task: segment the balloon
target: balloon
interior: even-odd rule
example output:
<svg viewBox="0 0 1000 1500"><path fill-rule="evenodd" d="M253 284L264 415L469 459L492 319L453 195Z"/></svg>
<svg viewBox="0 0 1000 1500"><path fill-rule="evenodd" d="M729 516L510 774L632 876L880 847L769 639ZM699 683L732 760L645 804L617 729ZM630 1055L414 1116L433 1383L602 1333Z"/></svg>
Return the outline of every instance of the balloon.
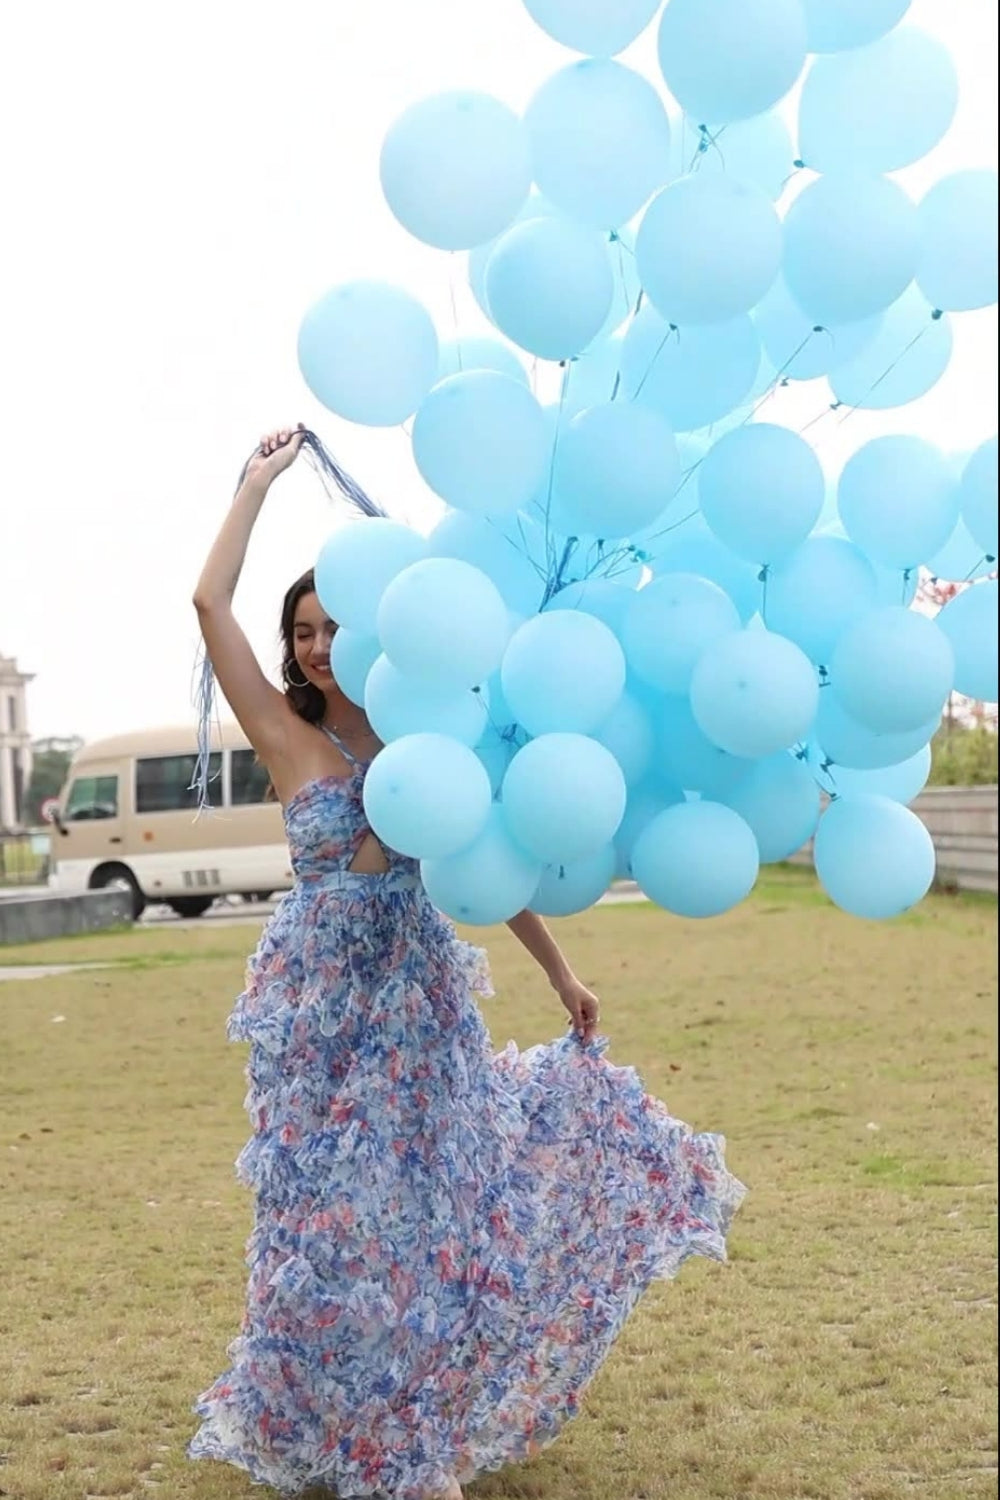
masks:
<svg viewBox="0 0 1000 1500"><path fill-rule="evenodd" d="M814 379L827 374L858 354L874 339L881 326L882 313L859 321L826 328L816 324L793 299L783 279L779 277L754 311L753 317L763 342L766 355L780 377L798 380Z"/></svg>
<svg viewBox="0 0 1000 1500"><path fill-rule="evenodd" d="M856 917L883 919L899 915L924 897L932 884L935 870L935 848L926 827L909 809L887 798L869 794L850 794L833 802L821 818L814 843L814 864L822 885L835 904Z"/></svg>
<svg viewBox="0 0 1000 1500"><path fill-rule="evenodd" d="M878 333L858 354L838 366L831 374L830 383L834 395L840 404L874 410L884 410L913 402L933 387L947 368L952 352L953 338L949 319L933 311L915 284L885 312Z"/></svg>
<svg viewBox="0 0 1000 1500"><path fill-rule="evenodd" d="M799 105L799 152L808 167L818 172L854 171L893 172L920 160L942 139L954 117L958 96L958 79L952 59L942 43L909 25L893 31L868 47L815 58L806 76Z"/></svg>
<svg viewBox="0 0 1000 1500"><path fill-rule="evenodd" d="M816 721L815 736L827 760L836 766L859 770L874 770L895 766L914 755L931 741L940 723L939 714L920 727L906 732L878 734L859 724L849 716L833 691L829 689L820 693L820 703Z"/></svg>
<svg viewBox="0 0 1000 1500"><path fill-rule="evenodd" d="M760 367L761 352L759 336L749 315L723 323L674 329L647 303L633 321L623 339L621 360L622 396L658 410L675 431L688 432L720 420L735 409L750 391Z"/></svg>
<svg viewBox="0 0 1000 1500"><path fill-rule="evenodd" d="M852 621L875 605L877 580L870 563L860 549L849 542L834 537L812 536L772 570L768 577L764 618L769 629L792 640L818 664L828 661L836 640Z"/></svg>
<svg viewBox="0 0 1000 1500"><path fill-rule="evenodd" d="M919 242L917 209L898 184L884 177L842 171L814 180L792 203L785 218L784 278L792 295L815 322L826 327L855 322L886 309L902 295L917 270Z"/></svg>
<svg viewBox="0 0 1000 1500"><path fill-rule="evenodd" d="M635 595L625 621L624 642L629 665L644 681L666 692L683 693L688 689L695 666L703 652L714 642L740 628L739 615L731 600L719 587L706 579L686 574L667 574L650 583Z"/></svg>
<svg viewBox="0 0 1000 1500"><path fill-rule="evenodd" d="M586 348L603 327L613 302L614 280L607 244L597 232L564 220L541 217L515 226L500 239L488 261L486 272L486 296L494 322L515 343L542 358L556 360L572 358Z"/></svg>
<svg viewBox="0 0 1000 1500"><path fill-rule="evenodd" d="M735 178L697 174L681 178L659 193L646 211L636 237L636 259L641 282L657 310L670 322L681 325L725 322L755 306L775 280L781 262L782 242L780 223L770 200L758 189Z"/></svg>
<svg viewBox="0 0 1000 1500"><path fill-rule="evenodd" d="M642 782L651 767L655 742L652 724L649 716L635 695L625 692L609 715L593 732L593 738L611 752L622 770L627 786L632 787Z"/></svg>
<svg viewBox="0 0 1000 1500"><path fill-rule="evenodd" d="M838 487L838 510L847 535L873 560L891 568L911 568L929 558L948 540L958 520L958 493L949 464L940 450L922 439L908 435L890 435L871 440L851 456L842 472Z"/></svg>
<svg viewBox="0 0 1000 1500"><path fill-rule="evenodd" d="M997 556L984 553L982 545L973 538L964 521L960 519L951 536L942 548L925 562L927 569L932 578L949 582L966 582L982 577L994 570Z"/></svg>
<svg viewBox="0 0 1000 1500"><path fill-rule="evenodd" d="M381 645L390 662L399 670L453 690L475 688L499 667L509 636L508 610L497 588L485 574L468 563L450 558L427 558L402 571L386 588L378 608L377 625Z"/></svg>
<svg viewBox="0 0 1000 1500"><path fill-rule="evenodd" d="M530 143L524 125L506 105L488 95L470 92L449 92L429 98L408 107L388 130L381 152L380 171L383 192L395 217L414 237L442 250L470 249L496 236L511 223L530 192L532 173Z"/></svg>
<svg viewBox="0 0 1000 1500"><path fill-rule="evenodd" d="M701 801L676 805L659 814L640 835L633 849L631 862L636 881L649 898L672 913L689 918L705 918L722 914L746 898L755 884L759 870L759 856L756 841L747 823L735 812L719 803Z"/></svg>
<svg viewBox="0 0 1000 1500"><path fill-rule="evenodd" d="M437 908L457 922L485 926L509 921L528 907L542 875L542 865L515 845L505 826L501 808L495 806L490 809L485 826L473 843L455 854L441 858L424 859L421 864L421 878L428 896Z"/></svg>
<svg viewBox="0 0 1000 1500"><path fill-rule="evenodd" d="M928 780L932 763L931 745L925 745L913 755L898 764L875 770L855 770L837 766L829 776L839 795L853 795L857 793L871 793L908 805L920 794Z"/></svg>
<svg viewBox="0 0 1000 1500"><path fill-rule="evenodd" d="M323 607L337 624L368 635L374 635L378 608L384 590L397 574L424 556L425 544L422 538L408 527L386 518L366 518L346 524L333 532L322 546L315 565L316 593Z"/></svg>
<svg viewBox="0 0 1000 1500"><path fill-rule="evenodd" d="M969 459L962 473L959 495L962 518L974 540L982 547L983 551L995 559L998 553L998 441L995 435L982 444Z"/></svg>
<svg viewBox="0 0 1000 1500"><path fill-rule="evenodd" d="M805 737L815 718L820 690L815 668L802 651L790 641L765 629L733 633L713 642L698 660L691 679L691 705L696 723L712 742L732 755L754 760L790 747Z"/></svg>
<svg viewBox="0 0 1000 1500"><path fill-rule="evenodd" d="M545 611L572 610L592 615L606 625L620 640L623 634L625 618L635 590L621 582L599 577L591 577L583 580L569 583L549 599L545 606Z"/></svg>
<svg viewBox="0 0 1000 1500"><path fill-rule="evenodd" d="M366 774L363 796L365 813L372 830L390 848L403 855L423 859L443 858L471 845L486 825L492 801L488 774L472 750L443 734L419 733L396 740L381 751Z"/></svg>
<svg viewBox="0 0 1000 1500"><path fill-rule="evenodd" d="M501 672L502 687L517 720L534 736L561 730L587 734L605 720L619 700L625 685L625 660L622 649L611 630L593 615L566 610L540 614L515 631L504 656Z"/></svg>
<svg viewBox="0 0 1000 1500"><path fill-rule="evenodd" d="M911 0L802 0L807 26L807 45L810 52L821 53L834 52L867 45L895 27L910 7Z"/></svg>
<svg viewBox="0 0 1000 1500"><path fill-rule="evenodd" d="M488 261L503 234L498 234L492 239L470 251L467 258L467 272L470 289L479 306L486 316L492 320L486 293L485 279ZM513 223L517 224L544 217L560 217L557 209L537 192L533 191L514 218Z"/></svg>
<svg viewBox="0 0 1000 1500"><path fill-rule="evenodd" d="M732 756L709 740L695 720L688 697L671 695L660 700L655 728L657 736L658 774L667 777L669 782L711 798L725 798L750 774L752 761Z"/></svg>
<svg viewBox="0 0 1000 1500"><path fill-rule="evenodd" d="M530 499L542 476L548 457L548 441L543 411L531 392L518 382L492 371L474 371L442 381L422 402L415 417L412 439L415 463L429 486L450 504L476 514L513 512Z"/></svg>
<svg viewBox="0 0 1000 1500"><path fill-rule="evenodd" d="M514 350L499 340L488 336L463 336L441 345L438 374L438 381L473 370L490 370L519 381L525 385L529 385L527 372Z"/></svg>
<svg viewBox="0 0 1000 1500"><path fill-rule="evenodd" d="M502 803L507 827L518 845L547 864L568 863L591 856L612 840L622 820L626 801L626 786L620 767L607 749L581 734L543 734L519 750L512 761L502 786Z"/></svg>
<svg viewBox="0 0 1000 1500"><path fill-rule="evenodd" d="M566 864L547 866L530 904L531 911L547 917L563 917L586 910L600 900L607 890L615 875L617 856L614 844L609 843L589 857Z"/></svg>
<svg viewBox="0 0 1000 1500"><path fill-rule="evenodd" d="M711 533L700 514L682 528L659 540L651 539L647 544L651 554L654 577L660 577L667 573L682 572L697 575L715 583L731 598L743 624L753 616L762 600L762 588L757 569L736 556Z"/></svg>
<svg viewBox="0 0 1000 1500"><path fill-rule="evenodd" d="M936 182L921 202L918 209L921 239L917 278L921 290L933 307L951 311L973 310L995 304L998 296L997 247L998 195L996 171L984 169L957 172Z"/></svg>
<svg viewBox="0 0 1000 1500"><path fill-rule="evenodd" d="M393 426L410 417L435 381L438 362L438 344L433 322L423 305L403 290L378 282L358 281L335 287L307 309L298 334L298 363L308 388L327 409L352 421L374 426Z"/></svg>
<svg viewBox="0 0 1000 1500"><path fill-rule="evenodd" d="M898 733L916 729L941 712L951 691L955 670L954 654L947 638L932 620L900 606L888 606L863 615L840 636L829 664L833 689L852 720L877 733Z"/></svg>
<svg viewBox="0 0 1000 1500"><path fill-rule="evenodd" d="M802 848L814 834L820 814L820 792L808 765L793 755L783 751L754 764L747 777L722 800L748 824L756 839L761 863L774 863L786 860Z"/></svg>
<svg viewBox="0 0 1000 1500"><path fill-rule="evenodd" d="M824 475L813 448L801 437L787 428L761 423L738 428L720 438L709 451L698 474L702 514L717 537L739 555L755 562L771 562L790 553L810 534L822 510L825 491Z"/></svg>
<svg viewBox="0 0 1000 1500"><path fill-rule="evenodd" d="M447 736L471 748L477 745L487 727L486 705L480 694L467 689L451 687L413 677L397 669L384 654L372 666L366 682L364 705L369 722L384 745L408 735L428 732Z"/></svg>
<svg viewBox="0 0 1000 1500"><path fill-rule="evenodd" d="M805 22L799 0L668 0L661 19L658 41L660 67L668 87L687 114L701 122L723 123L758 115L778 102L792 88L805 62L806 44Z"/></svg>
<svg viewBox="0 0 1000 1500"><path fill-rule="evenodd" d="M588 349L569 363L564 372L563 390L557 413L560 425L563 429L572 418L590 407L604 404L611 401L620 382L619 370L622 347L622 338L611 337L591 345Z"/></svg>
<svg viewBox="0 0 1000 1500"><path fill-rule="evenodd" d="M331 671L337 684L346 697L359 706L364 705L365 685L370 670L381 654L381 646L377 636L340 626L335 633L331 649Z"/></svg>
<svg viewBox="0 0 1000 1500"><path fill-rule="evenodd" d="M598 229L616 229L640 210L653 192L668 180L671 165L669 120L662 101L650 82L634 71L613 61L589 60L571 64L548 79L532 98L524 117L531 139L535 178L544 196L574 220Z"/></svg>
<svg viewBox="0 0 1000 1500"><path fill-rule="evenodd" d="M556 463L555 504L552 520L563 530L595 534L603 539L618 539L648 523L661 512L680 481L680 464L673 432L662 417L651 409L623 402L611 402L588 409L573 419L560 440Z"/></svg>
<svg viewBox="0 0 1000 1500"><path fill-rule="evenodd" d="M684 118L673 134L673 167L670 180L693 172L701 176L723 174L757 188L773 201L779 198L794 170L793 161L795 154L789 132L779 113L771 112L748 119L712 128Z"/></svg>
<svg viewBox="0 0 1000 1500"><path fill-rule="evenodd" d="M577 51L596 57L611 57L623 50L645 29L659 8L660 0L524 0L525 8L540 27L556 40Z"/></svg>
<svg viewBox="0 0 1000 1500"><path fill-rule="evenodd" d="M489 520L461 512L450 511L438 524L427 539L427 551L430 556L454 558L473 565L491 578L509 607L524 616L536 613L541 604L545 589L545 581L530 554L530 542L523 543L507 536Z"/></svg>
<svg viewBox="0 0 1000 1500"><path fill-rule="evenodd" d="M990 703L998 702L998 582L994 579L970 586L945 605L936 618L936 623L951 643L955 658L955 690L971 698Z"/></svg>

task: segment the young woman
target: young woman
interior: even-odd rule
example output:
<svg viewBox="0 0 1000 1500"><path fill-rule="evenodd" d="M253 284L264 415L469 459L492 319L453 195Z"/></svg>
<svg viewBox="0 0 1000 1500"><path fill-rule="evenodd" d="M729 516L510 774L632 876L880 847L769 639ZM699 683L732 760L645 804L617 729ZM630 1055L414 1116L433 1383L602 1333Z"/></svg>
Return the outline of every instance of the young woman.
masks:
<svg viewBox="0 0 1000 1500"><path fill-rule="evenodd" d="M635 1071L610 1066L595 1034L600 1008L538 917L525 911L508 925L543 971L570 1016L571 1032L550 1045L495 1054L473 995L491 993L485 956L460 940L422 891L417 863L384 847L366 825L362 797L365 770L380 748L362 711L337 688L329 658L336 624L320 605L309 573L292 586L282 608L282 690L269 684L231 610L252 528L273 480L297 458L303 434L286 429L263 438L205 566L194 598L209 655L223 692L264 764L283 807L296 882L267 925L229 1024L229 1037L250 1042L248 1107L254 1132L236 1167L256 1196L245 1316L226 1371L196 1404L203 1421L190 1454L234 1463L285 1494L325 1485L335 1497L462 1500L461 1482L537 1451L565 1425L643 1291L694 1253L724 1259L726 1229L744 1190L724 1166L722 1138L695 1133L644 1092Z"/></svg>

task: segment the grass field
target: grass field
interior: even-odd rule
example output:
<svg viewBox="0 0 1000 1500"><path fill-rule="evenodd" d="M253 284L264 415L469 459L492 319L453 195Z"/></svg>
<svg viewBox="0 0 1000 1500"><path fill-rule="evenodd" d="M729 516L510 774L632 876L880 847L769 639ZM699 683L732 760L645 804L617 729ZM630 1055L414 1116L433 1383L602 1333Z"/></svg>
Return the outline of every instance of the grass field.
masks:
<svg viewBox="0 0 1000 1500"><path fill-rule="evenodd" d="M590 1392L584 1416L537 1461L469 1486L469 1500L943 1500L996 1495L996 902L936 897L896 924L862 925L831 910L805 874L776 872L743 909L707 926L673 920L644 906L607 908L557 926L582 976L601 990L614 1060L634 1063L678 1116L728 1135L730 1165L752 1190L736 1223L729 1268L690 1262L676 1283L649 1294ZM156 1500L246 1500L265 1493L235 1471L185 1461L192 1398L220 1371L240 1317L250 1198L233 1180L232 1161L246 1136L241 1050L225 1043L224 1025L252 928L142 930L3 951L0 962L109 962L110 968L0 986L0 1497L16 1500L152 1497ZM563 1031L562 1012L507 933L489 934L499 997L486 1008L495 1042L533 1043Z"/></svg>

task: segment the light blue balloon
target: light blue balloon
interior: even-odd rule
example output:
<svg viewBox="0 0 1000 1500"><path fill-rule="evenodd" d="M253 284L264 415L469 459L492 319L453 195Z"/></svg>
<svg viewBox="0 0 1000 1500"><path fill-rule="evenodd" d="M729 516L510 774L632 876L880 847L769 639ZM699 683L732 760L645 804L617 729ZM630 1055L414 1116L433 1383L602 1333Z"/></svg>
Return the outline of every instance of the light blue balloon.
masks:
<svg viewBox="0 0 1000 1500"><path fill-rule="evenodd" d="M856 322L826 328L819 325L805 313L791 295L783 279L780 275L752 314L768 358L780 378L807 380L822 377L862 352L875 337L881 326L882 314Z"/></svg>
<svg viewBox="0 0 1000 1500"><path fill-rule="evenodd" d="M916 815L896 801L870 794L850 794L833 802L821 818L814 844L814 861L819 880L835 905L855 916L875 920L895 917L919 902L929 890L935 874L935 851L929 832Z"/></svg>
<svg viewBox="0 0 1000 1500"><path fill-rule="evenodd" d="M980 543L974 539L961 518L951 536L942 548L926 562L927 570L933 579L948 582L967 582L983 577L992 572L996 562L996 557L985 552Z"/></svg>
<svg viewBox="0 0 1000 1500"><path fill-rule="evenodd" d="M583 735L560 733L541 735L519 750L512 761L501 789L505 822L517 845L546 864L563 864L590 857L612 841L623 817L626 801L626 784L620 768L608 749Z"/></svg>
<svg viewBox="0 0 1000 1500"><path fill-rule="evenodd" d="M958 520L959 494L949 463L940 450L919 437L900 434L875 438L856 451L844 467L838 485L838 511L847 535L872 561L894 569L912 568L933 556L950 537Z"/></svg>
<svg viewBox="0 0 1000 1500"><path fill-rule="evenodd" d="M958 79L952 59L943 44L912 26L898 28L867 47L815 58L806 76L799 103L799 152L808 167L818 172L855 171L894 172L921 159L941 140L953 120L958 98Z"/></svg>
<svg viewBox="0 0 1000 1500"><path fill-rule="evenodd" d="M710 528L725 545L749 561L773 562L793 551L812 532L822 509L825 492L824 475L814 450L801 436L784 427L761 423L738 428L720 438L710 449L699 471L699 493L702 512Z"/></svg>
<svg viewBox="0 0 1000 1500"><path fill-rule="evenodd" d="M674 329L647 303L634 320L623 338L621 362L621 398L634 400L659 412L676 432L689 432L720 420L738 407L754 384L761 362L760 338L752 319L747 315L722 323Z"/></svg>
<svg viewBox="0 0 1000 1500"><path fill-rule="evenodd" d="M668 574L657 578L635 595L625 620L624 641L629 667L645 682L665 692L680 694L688 690L696 663L710 644L740 629L739 614L731 600L718 586L703 578L687 574Z"/></svg>
<svg viewBox="0 0 1000 1500"><path fill-rule="evenodd" d="M930 745L925 745L912 756L899 764L879 769L862 771L836 766L827 775L839 795L850 795L868 793L889 798L904 805L911 804L924 788L928 780L932 764L932 753Z"/></svg>
<svg viewBox="0 0 1000 1500"><path fill-rule="evenodd" d="M508 610L498 589L487 575L467 562L450 558L425 558L399 574L386 588L377 611L377 631L387 658L400 671L450 689L471 689L483 683L500 665L509 635Z"/></svg>
<svg viewBox="0 0 1000 1500"><path fill-rule="evenodd" d="M528 374L514 350L499 340L488 336L466 336L441 344L438 374L438 381L473 370L486 370L505 375L528 386Z"/></svg>
<svg viewBox="0 0 1000 1500"><path fill-rule="evenodd" d="M723 801L748 824L757 841L761 863L775 863L788 859L805 845L814 834L820 814L820 792L809 766L795 756L783 751L755 763L747 776Z"/></svg>
<svg viewBox="0 0 1000 1500"><path fill-rule="evenodd" d="M564 220L540 217L515 226L501 238L490 257L486 272L486 296L494 322L515 344L544 359L561 360L575 357L593 341L606 321L613 302L614 282L608 244L597 232Z"/></svg>
<svg viewBox="0 0 1000 1500"><path fill-rule="evenodd" d="M690 918L706 918L720 915L743 901L754 887L759 871L759 855L756 841L748 824L733 810L719 803L701 801L676 805L657 816L636 840L631 859L633 874L643 892L658 905L675 914Z"/></svg>
<svg viewBox="0 0 1000 1500"><path fill-rule="evenodd" d="M696 174L681 178L659 193L646 211L636 236L636 260L641 282L657 310L669 321L681 325L725 322L753 308L766 293L778 273L783 248L780 223L771 200L755 186L725 175Z"/></svg>
<svg viewBox="0 0 1000 1500"><path fill-rule="evenodd" d="M332 532L321 548L315 566L316 593L323 607L336 623L366 635L375 635L378 607L384 590L396 575L425 555L424 539L408 527L386 518L376 517L353 521Z"/></svg>
<svg viewBox="0 0 1000 1500"><path fill-rule="evenodd" d="M553 419L558 421L563 431L574 416L591 407L611 401L620 382L619 370L622 347L622 338L611 337L594 344L566 367L561 402L556 406Z"/></svg>
<svg viewBox="0 0 1000 1500"><path fill-rule="evenodd" d="M936 618L936 622L953 647L955 659L954 690L973 699L996 704L998 697L998 582L994 579L976 584L962 591L944 607Z"/></svg>
<svg viewBox="0 0 1000 1500"><path fill-rule="evenodd" d="M331 649L331 670L337 684L346 697L359 706L364 704L365 686L369 672L381 654L381 645L376 634L367 634L342 626L336 631Z"/></svg>
<svg viewBox="0 0 1000 1500"><path fill-rule="evenodd" d="M862 616L839 637L829 666L832 688L852 720L877 733L898 733L917 729L933 717L940 714L951 691L955 672L955 656L946 636L931 619L899 606L888 606Z"/></svg>
<svg viewBox="0 0 1000 1500"><path fill-rule="evenodd" d="M995 559L998 554L998 451L998 439L995 435L980 446L969 459L962 473L959 494L962 518L975 542L980 545L985 553Z"/></svg>
<svg viewBox="0 0 1000 1500"><path fill-rule="evenodd" d="M827 664L837 639L854 620L874 606L876 599L876 578L870 562L855 544L835 537L813 535L769 573L763 615L769 629L794 641L816 664Z"/></svg>
<svg viewBox="0 0 1000 1500"><path fill-rule="evenodd" d="M506 604L516 613L526 616L536 613L541 604L546 583L531 554L531 541L527 532L523 541L516 534L509 536L490 520L458 511L448 511L427 539L427 553L433 557L454 558L472 565L488 576L499 590Z"/></svg>
<svg viewBox="0 0 1000 1500"><path fill-rule="evenodd" d="M951 311L972 310L996 304L998 295L998 182L996 170L982 169L957 172L935 182L918 207L921 241L917 280L922 291L933 307Z"/></svg>
<svg viewBox="0 0 1000 1500"><path fill-rule="evenodd" d="M530 904L531 910L545 917L563 917L581 912L596 904L609 888L615 875L617 860L615 845L610 843L587 858L566 864L547 866Z"/></svg>
<svg viewBox="0 0 1000 1500"><path fill-rule="evenodd" d="M915 729L903 732L878 734L850 718L831 687L821 692L814 737L822 749L824 758L838 768L844 767L855 770L875 770L897 765L914 755L931 741L940 723L940 715L936 715L927 723Z"/></svg>
<svg viewBox="0 0 1000 1500"><path fill-rule="evenodd" d="M488 319L492 320L486 293L485 277L489 259L502 236L498 235L471 250L467 258L467 274L470 289L477 303ZM538 193L533 190L512 222L517 224L544 217L560 217L558 210Z"/></svg>
<svg viewBox="0 0 1000 1500"><path fill-rule="evenodd" d="M414 459L427 484L451 505L474 514L500 514L516 511L530 499L542 477L549 451L545 417L533 394L516 380L488 371L474 371L451 377L435 387L416 412L412 436Z"/></svg>
<svg viewBox="0 0 1000 1500"><path fill-rule="evenodd" d="M641 783L650 771L654 755L655 739L652 723L649 715L635 694L625 691L611 713L593 732L593 738L611 752L621 769L627 785L630 789Z"/></svg>
<svg viewBox="0 0 1000 1500"><path fill-rule="evenodd" d="M506 828L500 806L494 806L483 829L472 844L449 857L424 859L421 864L421 877L428 896L435 906L455 921L471 925L487 926L509 921L527 908L542 876L542 865L515 845Z"/></svg>
<svg viewBox="0 0 1000 1500"><path fill-rule="evenodd" d="M659 7L660 0L585 0L582 5L579 0L524 0L525 8L539 26L557 41L579 52L600 58L614 56L636 39L652 19Z"/></svg>
<svg viewBox="0 0 1000 1500"><path fill-rule="evenodd" d="M710 741L734 756L757 760L790 747L806 737L815 719L820 692L815 666L793 642L766 630L745 630L725 636L711 644L699 658L692 674L690 693L693 718Z"/></svg>
<svg viewBox="0 0 1000 1500"><path fill-rule="evenodd" d="M758 115L779 102L795 83L806 59L806 28L800 0L668 0L661 19L658 41L660 67L669 90L687 114L701 122L725 123Z"/></svg>
<svg viewBox="0 0 1000 1500"><path fill-rule="evenodd" d="M543 194L572 219L598 229L617 229L640 210L653 192L668 180L671 165L669 120L659 94L642 75L613 61L590 59L574 63L551 76L533 97L524 116L532 147L535 178Z"/></svg>
<svg viewBox="0 0 1000 1500"><path fill-rule="evenodd" d="M769 112L747 119L716 127L703 126L685 117L672 134L672 179L696 173L700 176L724 175L757 188L773 201L779 198L794 170L794 150L787 126L779 113Z"/></svg>
<svg viewBox="0 0 1000 1500"><path fill-rule="evenodd" d="M614 841L616 856L616 874L619 879L632 878L631 856L636 842L643 831L667 807L683 803L686 797L680 787L668 785L662 778L651 778L636 787L629 789L625 813Z"/></svg>
<svg viewBox="0 0 1000 1500"><path fill-rule="evenodd" d="M589 577L582 580L568 583L549 599L545 606L545 611L572 610L592 615L603 623L621 640L623 635L625 619L635 593L634 587L617 579Z"/></svg>
<svg viewBox="0 0 1000 1500"><path fill-rule="evenodd" d="M475 747L475 753L483 765L489 777L492 795L496 798L511 761L516 753L520 742L515 732L490 724L481 740Z"/></svg>
<svg viewBox="0 0 1000 1500"><path fill-rule="evenodd" d="M816 324L829 327L855 322L885 310L902 295L916 273L919 251L919 227L916 207L898 184L884 177L852 172L841 172L821 177L806 187L791 205L785 218L784 278L793 297Z"/></svg>
<svg viewBox="0 0 1000 1500"><path fill-rule="evenodd" d="M668 695L659 699L655 724L658 763L653 766L657 776L666 777L670 783L711 798L725 798L749 775L753 762L731 755L710 741L696 722L688 696Z"/></svg>
<svg viewBox="0 0 1000 1500"><path fill-rule="evenodd" d="M911 0L801 0L807 24L808 50L815 53L837 52L867 45L895 27L909 9Z"/></svg>
<svg viewBox="0 0 1000 1500"><path fill-rule="evenodd" d="M401 854L420 859L441 859L469 846L485 828L493 799L487 772L473 751L448 736L421 732L395 741L380 752L366 774L363 797L366 817L373 832L392 849Z"/></svg>
<svg viewBox="0 0 1000 1500"><path fill-rule="evenodd" d="M533 736L562 730L586 735L604 721L618 701L625 686L625 658L620 644L609 628L593 615L568 610L542 613L524 624L513 634L504 656L501 672L503 691L518 722Z"/></svg>
<svg viewBox="0 0 1000 1500"><path fill-rule="evenodd" d="M395 217L416 238L439 249L466 250L490 240L510 224L528 196L532 177L530 140L522 122L506 104L485 94L464 91L444 93L421 101L407 108L388 130L381 152L380 173L384 195Z"/></svg>
<svg viewBox="0 0 1000 1500"><path fill-rule="evenodd" d="M913 602L919 590L920 584L920 568L908 568L903 570L886 568L873 563L876 580L876 602L880 605L893 605L907 607Z"/></svg>
<svg viewBox="0 0 1000 1500"><path fill-rule="evenodd" d="M481 695L471 690L446 687L399 671L384 654L373 665L366 682L364 705L369 722L379 739L386 744L412 734L431 733L449 736L462 744L475 747L487 728L486 706Z"/></svg>
<svg viewBox="0 0 1000 1500"><path fill-rule="evenodd" d="M873 410L887 410L916 400L934 386L948 367L953 347L953 336L949 319L933 310L914 284L885 313L876 336L853 358L839 365L831 374L830 383L834 396L842 405Z"/></svg>
<svg viewBox="0 0 1000 1500"><path fill-rule="evenodd" d="M556 464L555 503L551 517L559 529L571 534L582 533L613 540L626 537L661 513L680 481L680 464L674 434L665 419L649 408L620 401L593 407L575 417L560 438Z"/></svg>
<svg viewBox="0 0 1000 1500"><path fill-rule="evenodd" d="M410 417L435 381L438 362L438 340L431 317L421 303L403 290L380 282L358 281L334 287L309 308L301 323L298 338L298 364L308 388L327 409L351 421L372 426L394 426Z"/></svg>
<svg viewBox="0 0 1000 1500"><path fill-rule="evenodd" d="M646 544L652 556L651 567L656 578L668 573L683 572L703 577L714 583L729 596L736 608L742 623L746 623L759 609L763 596L763 586L759 579L759 570L726 548L710 531L699 513L692 522L661 539L650 539Z"/></svg>

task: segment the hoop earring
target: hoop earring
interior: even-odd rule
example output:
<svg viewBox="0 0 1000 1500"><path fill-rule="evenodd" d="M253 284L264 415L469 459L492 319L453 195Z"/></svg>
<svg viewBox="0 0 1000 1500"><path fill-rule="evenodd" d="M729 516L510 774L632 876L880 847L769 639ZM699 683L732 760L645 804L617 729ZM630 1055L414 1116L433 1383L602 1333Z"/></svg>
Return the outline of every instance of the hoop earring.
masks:
<svg viewBox="0 0 1000 1500"><path fill-rule="evenodd" d="M285 670L285 680L287 685L293 688L305 688L311 685L306 678L301 683L296 683L292 678L288 669Z"/></svg>

